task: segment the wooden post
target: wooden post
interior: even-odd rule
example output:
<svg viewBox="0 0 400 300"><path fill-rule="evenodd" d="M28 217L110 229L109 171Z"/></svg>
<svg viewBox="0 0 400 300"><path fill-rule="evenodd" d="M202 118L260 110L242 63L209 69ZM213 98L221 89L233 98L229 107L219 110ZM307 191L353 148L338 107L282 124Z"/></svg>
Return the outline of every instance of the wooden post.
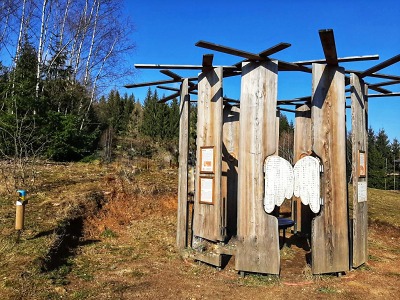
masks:
<svg viewBox="0 0 400 300"><path fill-rule="evenodd" d="M367 249L368 215L367 195L368 145L368 138L367 134L368 130L367 110L368 102L366 94L367 88L362 79L355 74L351 74L351 100L352 122L352 152L353 204L353 216L352 257L352 267L358 267L367 261L368 256Z"/></svg>
<svg viewBox="0 0 400 300"><path fill-rule="evenodd" d="M222 144L223 102L222 80L223 76L223 68L219 67L199 74L198 87L197 155L196 174L196 191L194 207L194 222L193 227L195 236L216 242L225 240L225 229L222 224L221 205L222 207L221 193ZM209 156L211 152L213 156L212 165L208 166L208 172L202 171L202 159L205 160L202 154L207 150ZM211 192L212 199L201 199L206 195L204 187L207 185L208 194Z"/></svg>
<svg viewBox="0 0 400 300"><path fill-rule="evenodd" d="M277 61L270 61L261 63L251 62L242 62L242 69L240 119L239 164L238 216L238 245L236 259L236 269L241 272L252 272L270 274L279 274L280 264L278 223L277 218L266 213L263 206L264 180L263 168L264 160L269 156L274 154L276 150L276 129L277 81L278 68Z"/></svg>
<svg viewBox="0 0 400 300"><path fill-rule="evenodd" d="M237 204L238 182L238 164L239 142L239 118L240 108L233 106L225 105L223 111L223 126L222 169L222 190L224 225L227 230L226 234L228 239L233 236L236 236L237 232Z"/></svg>
<svg viewBox="0 0 400 300"><path fill-rule="evenodd" d="M314 274L342 272L349 270L348 215L346 172L346 134L345 111L345 86L344 69L340 67L318 64L313 64L312 75L313 80L312 109L311 115L313 135L312 134L313 150L321 160L324 169L321 195L323 199L323 206L319 215L313 220L312 227L312 270Z"/></svg>
<svg viewBox="0 0 400 300"><path fill-rule="evenodd" d="M179 166L178 199L177 231L177 247L180 249L184 249L188 244L188 238L187 234L188 228L188 212L187 208L188 204L188 165L189 143L189 125L190 103L190 97L188 91L188 79L185 79L181 85L180 106L180 118L179 141Z"/></svg>
<svg viewBox="0 0 400 300"><path fill-rule="evenodd" d="M311 106L307 104L296 107L295 119L294 138L294 164L299 160L304 157L310 155L312 151L311 132ZM307 234L311 237L311 211L308 205L301 204L301 198L294 197L295 201L294 202L295 208L292 213L294 219L296 223L296 231L300 232L303 234ZM294 216L294 211L296 213Z"/></svg>

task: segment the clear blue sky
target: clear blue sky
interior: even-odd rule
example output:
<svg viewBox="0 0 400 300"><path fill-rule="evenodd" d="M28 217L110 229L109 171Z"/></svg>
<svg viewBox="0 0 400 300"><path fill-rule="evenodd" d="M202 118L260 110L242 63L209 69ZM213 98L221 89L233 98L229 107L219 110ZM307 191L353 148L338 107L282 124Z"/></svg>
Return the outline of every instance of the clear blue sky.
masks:
<svg viewBox="0 0 400 300"><path fill-rule="evenodd" d="M320 1L315 0L293 1L278 0L274 1L258 0L253 1L233 0L229 1L207 0L198 1L158 0L136 1L124 0L126 14L130 16L136 28L130 37L136 42L137 48L131 59L132 64L201 64L203 54L214 53L214 65L229 65L239 62L241 58L196 47L195 42L203 40L251 52L258 53L280 42L292 43L291 47L276 54L272 57L290 62L302 60L320 59L324 57L318 33L318 29L334 29L338 57L379 54L379 61L344 63L340 64L347 69L364 70L395 55L400 54L400 1L396 0L372 1L374 0ZM400 139L400 97L370 98L369 103L369 123L376 132L383 127L390 139ZM311 95L311 75L300 72L280 72L278 80L278 100ZM127 84L166 79L170 79L156 70L138 70L134 77L125 79ZM239 99L240 91L240 77L224 80L224 94L231 98ZM122 89L143 101L148 87L135 89ZM379 72L400 76L400 62ZM197 76L198 71L188 71L172 70L180 75L193 77ZM373 83L381 82L386 80L367 77L366 81ZM400 92L400 84L386 87L395 92ZM159 95L170 95L169 91L159 90ZM289 120L293 118L292 114L288 113Z"/></svg>

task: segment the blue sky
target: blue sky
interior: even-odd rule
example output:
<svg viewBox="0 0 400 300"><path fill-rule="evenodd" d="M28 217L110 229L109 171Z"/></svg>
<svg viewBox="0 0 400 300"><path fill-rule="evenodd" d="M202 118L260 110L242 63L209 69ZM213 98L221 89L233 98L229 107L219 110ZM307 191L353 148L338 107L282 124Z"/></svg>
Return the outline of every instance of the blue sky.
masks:
<svg viewBox="0 0 400 300"><path fill-rule="evenodd" d="M243 1L233 0L229 1L205 0L199 1L159 0L137 1L124 0L125 10L135 25L135 30L131 35L137 47L131 59L131 64L201 64L203 54L214 53L214 65L229 65L239 62L242 58L201 48L195 46L196 41L203 40L251 52L258 53L280 42L292 43L292 46L274 55L275 58L291 62L302 60L320 59L324 57L318 33L318 29L334 29L338 57L379 54L379 61L344 63L340 64L347 69L364 70L400 53L400 1L394 0L374 1L370 0L326 1L307 0L301 1ZM369 123L376 132L383 127L390 139L400 139L400 97L370 98L369 103ZM300 72L280 72L278 80L278 100L311 95L311 75ZM138 70L134 76L126 79L126 83L136 83L155 80L170 79L156 70ZM240 78L236 77L224 80L224 94L231 98L239 99L240 91ZM144 99L148 88L122 89L123 92L133 93L140 101ZM379 72L400 76L400 62ZM188 71L172 70L180 75L193 77L197 76L198 71ZM367 77L366 81L373 84L387 80ZM400 92L400 84L386 87L395 92ZM160 95L170 95L168 91L158 90ZM287 116L292 119L293 115L289 112Z"/></svg>

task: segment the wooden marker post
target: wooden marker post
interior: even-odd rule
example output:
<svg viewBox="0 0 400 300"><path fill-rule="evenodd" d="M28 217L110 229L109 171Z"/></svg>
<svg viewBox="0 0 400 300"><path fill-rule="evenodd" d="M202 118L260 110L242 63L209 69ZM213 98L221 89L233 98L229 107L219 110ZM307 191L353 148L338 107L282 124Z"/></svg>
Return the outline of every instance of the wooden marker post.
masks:
<svg viewBox="0 0 400 300"><path fill-rule="evenodd" d="M264 176L263 167L265 159L276 152L276 118L278 66L277 61L259 62L242 62L241 98L240 117L239 166L238 215L238 245L236 259L236 269L241 272L252 272L268 274L279 274L280 264L278 223L277 218L265 212L263 204L264 192Z"/></svg>
<svg viewBox="0 0 400 300"><path fill-rule="evenodd" d="M188 79L185 79L181 85L180 106L180 117L179 140L179 165L178 198L177 232L177 247L180 249L184 249L188 244L188 212L187 208L188 204L188 165L189 143L189 125L190 103L190 97L188 91Z"/></svg>
<svg viewBox="0 0 400 300"><path fill-rule="evenodd" d="M19 231L24 229L25 209L26 203L27 205L26 196L26 191L24 190L18 190L18 199L16 202L16 214L15 225L15 229Z"/></svg>
<svg viewBox="0 0 400 300"><path fill-rule="evenodd" d="M312 106L311 110L313 151L321 160L324 168L321 197L323 198L323 206L320 214L313 220L312 227L312 274L333 273L339 273L349 270L348 215L346 172L346 134L345 111L345 84L344 69L340 67L318 64L313 64L312 73Z"/></svg>
<svg viewBox="0 0 400 300"><path fill-rule="evenodd" d="M352 157L353 191L353 208L352 253L352 267L358 267L367 261L368 256L367 249L368 215L367 195L368 145L368 122L367 118L368 106L368 102L366 94L367 88L362 79L355 74L351 74L351 100L352 122Z"/></svg>
<svg viewBox="0 0 400 300"><path fill-rule="evenodd" d="M195 182L196 186L194 209L194 219L193 228L195 236L216 242L225 240L225 229L222 223L221 178L222 158L223 93L222 88L223 68L219 67L200 73L198 82L197 151L196 178Z"/></svg>
<svg viewBox="0 0 400 300"><path fill-rule="evenodd" d="M302 158L311 154L312 145L311 140L311 106L307 104L296 107L295 119L294 136L294 164ZM293 204L293 208L292 212L293 218L296 222L296 226L295 230L303 234L307 234L311 237L311 212L310 208L302 203L300 198L294 197L295 200Z"/></svg>

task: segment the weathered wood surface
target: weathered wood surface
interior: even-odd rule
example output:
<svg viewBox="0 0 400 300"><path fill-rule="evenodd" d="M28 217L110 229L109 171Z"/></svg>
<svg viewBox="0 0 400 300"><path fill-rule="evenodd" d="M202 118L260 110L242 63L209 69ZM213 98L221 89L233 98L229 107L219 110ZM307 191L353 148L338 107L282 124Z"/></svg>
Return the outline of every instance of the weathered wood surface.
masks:
<svg viewBox="0 0 400 300"><path fill-rule="evenodd" d="M223 104L222 77L223 68L216 68L199 74L198 99L197 149L196 186L196 195L194 211L194 222L193 227L195 236L212 241L222 241L225 239L222 221L221 208L222 204L221 198L222 144ZM199 194L199 189L200 175L200 147L205 146L214 146L214 173L203 176L214 177L213 204L200 203Z"/></svg>
<svg viewBox="0 0 400 300"><path fill-rule="evenodd" d="M276 112L276 120L275 135L276 141L275 139L276 146L274 155L280 156L279 155L279 141L280 119L280 113L278 109Z"/></svg>
<svg viewBox="0 0 400 300"><path fill-rule="evenodd" d="M312 109L311 116L313 133L312 137L314 153L322 160L324 169L321 195L324 201L321 213L312 221L312 270L314 274L340 272L347 271L349 266L348 219L346 172L346 143L345 100L345 81L343 68L326 65L313 64L312 83Z"/></svg>
<svg viewBox="0 0 400 300"><path fill-rule="evenodd" d="M240 121L239 162L238 218L238 247L235 261L237 270L243 272L252 272L270 274L279 274L280 266L278 223L277 218L266 213L263 208L264 179L263 164L266 157L274 154L276 149L276 129L277 79L278 68L277 61L258 63L245 61L242 66Z"/></svg>
<svg viewBox="0 0 400 300"><path fill-rule="evenodd" d="M179 171L178 192L178 204L177 227L177 246L180 250L188 246L188 208L188 165L189 143L189 123L190 101L190 97L188 93L188 79L185 79L181 85L180 108L179 146Z"/></svg>
<svg viewBox="0 0 400 300"><path fill-rule="evenodd" d="M312 150L311 135L311 106L307 103L296 108L295 118L294 139L294 159L293 163L295 164L297 161L305 156L310 155ZM295 205L297 209L292 209L292 216L296 223L296 231L306 234L311 235L311 219L312 217L310 208L302 203L300 198L294 197L294 201L293 205Z"/></svg>
<svg viewBox="0 0 400 300"><path fill-rule="evenodd" d="M367 108L368 104L367 95L366 97L367 88L362 80L355 74L351 74L351 85L352 89L351 98L352 124L352 163L353 185L353 212L352 216L353 220L353 250L352 267L358 267L367 261L368 256L367 245L368 221L368 206L367 201L363 202L359 202L358 195L358 183L363 182L367 183L367 176L360 178L359 173L360 162L359 161L359 152L361 151L365 152L365 162L366 170L368 170L367 164L368 150L368 123L367 116L368 110Z"/></svg>
<svg viewBox="0 0 400 300"><path fill-rule="evenodd" d="M222 189L223 209L224 225L226 229L226 235L227 239L237 234L237 220L238 176L238 164L239 142L239 119L240 109L237 107L228 105L224 105L223 114L223 135L222 158Z"/></svg>

